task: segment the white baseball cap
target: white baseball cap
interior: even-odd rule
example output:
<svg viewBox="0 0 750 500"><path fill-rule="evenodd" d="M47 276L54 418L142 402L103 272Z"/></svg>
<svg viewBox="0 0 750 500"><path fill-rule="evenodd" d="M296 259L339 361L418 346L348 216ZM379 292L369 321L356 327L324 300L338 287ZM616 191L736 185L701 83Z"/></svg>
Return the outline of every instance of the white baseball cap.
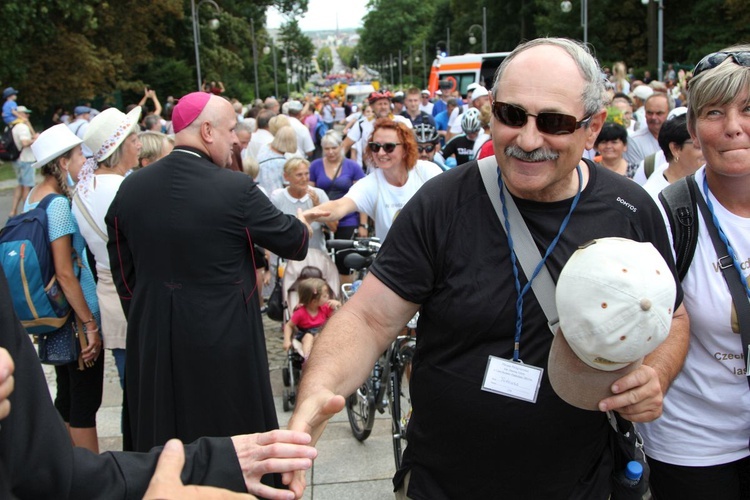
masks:
<svg viewBox="0 0 750 500"><path fill-rule="evenodd" d="M636 97L644 101L653 94L654 90L650 86L646 85L640 85L635 88L632 92L633 97Z"/></svg>
<svg viewBox="0 0 750 500"><path fill-rule="evenodd" d="M487 96L489 95L488 91L485 87L481 86L478 86L474 88L471 98L472 102L481 97Z"/></svg>
<svg viewBox="0 0 750 500"><path fill-rule="evenodd" d="M651 243L619 238L601 238L586 244L574 253L563 268L557 283L556 298L560 327L553 341L549 356L548 373L551 385L560 398L572 405L587 410L598 410L598 402L612 395L611 386L615 381L638 368L642 363L644 357L660 345L668 336L675 304L676 292L675 277L662 256Z"/></svg>

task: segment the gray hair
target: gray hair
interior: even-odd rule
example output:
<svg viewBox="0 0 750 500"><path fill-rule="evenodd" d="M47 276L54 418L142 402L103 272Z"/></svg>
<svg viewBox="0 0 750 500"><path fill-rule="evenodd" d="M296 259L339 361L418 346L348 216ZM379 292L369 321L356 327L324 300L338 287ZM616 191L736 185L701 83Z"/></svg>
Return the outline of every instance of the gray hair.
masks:
<svg viewBox="0 0 750 500"><path fill-rule="evenodd" d="M238 121L235 127L235 133L243 131L247 132L251 134L252 134L252 127L249 121Z"/></svg>
<svg viewBox="0 0 750 500"><path fill-rule="evenodd" d="M740 95L750 89L750 68L741 66L729 57L713 69L705 70L690 80L688 90L688 128L694 132L697 118L701 115L707 106L723 106L732 102ZM731 52L750 51L750 43L724 48L721 52Z"/></svg>
<svg viewBox="0 0 750 500"><path fill-rule="evenodd" d="M114 150L112 154L98 164L109 168L113 168L119 164L122 160L123 154L123 147L127 139L130 135L134 134L138 134L140 130L138 123L134 123L133 125L126 135L126 139L122 141L118 147ZM126 168L131 168L136 165L127 165Z"/></svg>
<svg viewBox="0 0 750 500"><path fill-rule="evenodd" d="M587 47L579 42L573 40L561 38L537 38L523 43L516 47L512 53L502 62L496 73L492 89L493 98L497 94L499 82L508 66L518 54L528 49L539 46L550 45L558 47L566 51L575 62L586 82L581 96L586 116L594 114L604 107L606 93L600 66Z"/></svg>
<svg viewBox="0 0 750 500"><path fill-rule="evenodd" d="M335 130L328 130L325 134L321 139L321 146L324 147L328 146L329 147L334 147L338 148L342 143L342 137L340 133Z"/></svg>

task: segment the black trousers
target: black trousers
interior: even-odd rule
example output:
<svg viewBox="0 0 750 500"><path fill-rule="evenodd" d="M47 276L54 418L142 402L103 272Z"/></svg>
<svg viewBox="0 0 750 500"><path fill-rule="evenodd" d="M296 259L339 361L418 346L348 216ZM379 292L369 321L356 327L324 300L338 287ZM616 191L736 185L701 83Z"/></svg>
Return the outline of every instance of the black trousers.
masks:
<svg viewBox="0 0 750 500"><path fill-rule="evenodd" d="M651 490L654 500L703 500L710 499L733 500L750 500L750 457L726 464L699 467L672 465L647 457L651 472L650 477Z"/></svg>

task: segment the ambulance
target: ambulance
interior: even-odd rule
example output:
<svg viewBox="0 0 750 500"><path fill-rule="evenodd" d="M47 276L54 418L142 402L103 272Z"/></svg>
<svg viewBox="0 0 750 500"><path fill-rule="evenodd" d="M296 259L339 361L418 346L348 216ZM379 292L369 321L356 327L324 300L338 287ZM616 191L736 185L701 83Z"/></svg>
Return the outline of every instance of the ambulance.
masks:
<svg viewBox="0 0 750 500"><path fill-rule="evenodd" d="M489 90L492 85L495 73L497 69L510 52L496 52L494 53L468 54L453 56L438 56L433 63L430 74L428 85L428 89L433 97L438 89L447 90L451 92L458 91L462 97L466 97L468 86L473 83L478 83Z"/></svg>

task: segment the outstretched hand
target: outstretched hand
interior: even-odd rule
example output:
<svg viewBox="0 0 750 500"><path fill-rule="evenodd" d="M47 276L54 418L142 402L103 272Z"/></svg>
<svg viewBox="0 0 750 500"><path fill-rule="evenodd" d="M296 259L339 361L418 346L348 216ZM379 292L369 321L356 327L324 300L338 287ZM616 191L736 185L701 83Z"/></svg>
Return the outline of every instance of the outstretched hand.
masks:
<svg viewBox="0 0 750 500"><path fill-rule="evenodd" d="M271 473L282 473L287 474L293 471L301 471L304 478L304 471L312 467L312 461L317 455L317 451L310 444L312 439L308 433L289 430L276 430L265 433L233 436L232 439L245 480L248 491L258 496L272 500L291 500L299 497L296 492L276 489L261 483L262 476Z"/></svg>
<svg viewBox="0 0 750 500"><path fill-rule="evenodd" d="M299 431L307 433L312 437L312 443L317 442L329 419L344 408L345 400L342 396L336 395L329 391L321 391L309 397L302 401L298 401L297 406L290 420L288 427L291 431ZM301 498L306 485L305 470L292 470L282 475L282 481L295 494L295 498Z"/></svg>

